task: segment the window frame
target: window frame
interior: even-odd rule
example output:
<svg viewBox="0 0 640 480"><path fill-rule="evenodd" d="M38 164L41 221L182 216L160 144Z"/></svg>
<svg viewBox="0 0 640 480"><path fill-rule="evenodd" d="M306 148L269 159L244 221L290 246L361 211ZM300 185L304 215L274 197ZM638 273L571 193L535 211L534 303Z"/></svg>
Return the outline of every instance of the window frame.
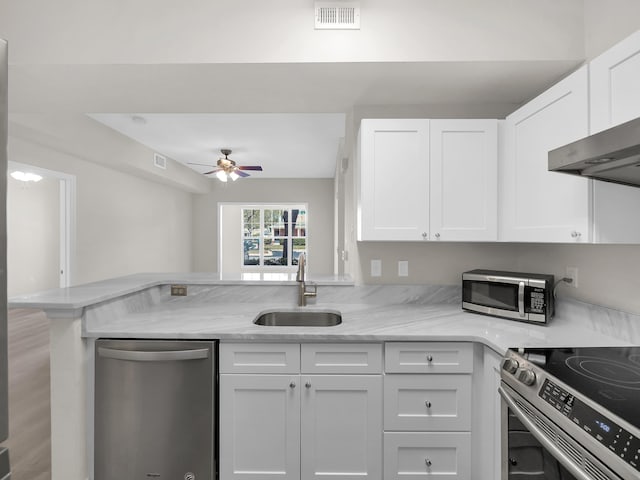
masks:
<svg viewBox="0 0 640 480"><path fill-rule="evenodd" d="M243 203L238 203L242 217L240 223L240 231L241 253L239 260L241 272L249 273L253 272L266 273L271 272L276 273L297 271L298 265L293 263L293 241L296 237L305 239L305 252L308 254L310 246L309 241L309 214L308 203L304 202L262 203ZM287 236L265 236L265 216L264 212L267 210L287 210L290 212L294 209L298 209L305 212L305 236L293 236L291 230ZM268 265L264 264L264 244L265 239L285 238L287 242L291 254L288 259L288 265ZM260 214L259 229L260 233L260 237L245 237L244 226L244 211L248 209L259 210ZM259 261L258 265L244 265L244 242L249 238L257 238L260 246Z"/></svg>

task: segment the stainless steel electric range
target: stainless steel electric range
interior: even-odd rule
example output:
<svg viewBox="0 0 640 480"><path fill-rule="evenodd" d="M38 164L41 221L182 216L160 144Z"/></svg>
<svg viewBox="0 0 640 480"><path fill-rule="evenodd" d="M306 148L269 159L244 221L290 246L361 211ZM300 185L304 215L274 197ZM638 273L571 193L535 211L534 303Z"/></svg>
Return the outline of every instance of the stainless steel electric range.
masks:
<svg viewBox="0 0 640 480"><path fill-rule="evenodd" d="M620 480L640 479L640 347L599 347L595 348L574 348L516 349L509 350L502 361L500 394L502 399L502 480L528 479L533 480Z"/></svg>

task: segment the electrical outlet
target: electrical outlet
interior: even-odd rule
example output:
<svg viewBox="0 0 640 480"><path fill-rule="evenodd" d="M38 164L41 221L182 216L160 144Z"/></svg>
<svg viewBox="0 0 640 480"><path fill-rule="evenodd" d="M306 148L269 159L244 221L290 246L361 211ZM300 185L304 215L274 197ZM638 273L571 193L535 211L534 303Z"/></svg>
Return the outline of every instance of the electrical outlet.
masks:
<svg viewBox="0 0 640 480"><path fill-rule="evenodd" d="M377 259L373 259L375 260L371 260L371 277L380 277L382 274L382 264L381 260Z"/></svg>
<svg viewBox="0 0 640 480"><path fill-rule="evenodd" d="M571 277L572 281L569 285L574 288L578 289L578 268L576 267L566 267L565 277L570 279Z"/></svg>
<svg viewBox="0 0 640 480"><path fill-rule="evenodd" d="M398 276L403 277L407 277L409 273L408 272L408 261L404 261L400 260L402 261L398 261Z"/></svg>
<svg viewBox="0 0 640 480"><path fill-rule="evenodd" d="M171 285L171 296L187 296L187 286L185 285Z"/></svg>

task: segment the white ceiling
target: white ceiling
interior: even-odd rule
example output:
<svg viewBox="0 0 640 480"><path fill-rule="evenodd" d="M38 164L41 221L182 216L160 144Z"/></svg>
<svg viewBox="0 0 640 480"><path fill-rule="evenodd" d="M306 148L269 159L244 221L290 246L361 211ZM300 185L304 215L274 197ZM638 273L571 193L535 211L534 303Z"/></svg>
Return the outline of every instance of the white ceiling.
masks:
<svg viewBox="0 0 640 480"><path fill-rule="evenodd" d="M250 172L251 176L257 178L333 178L340 140L344 135L346 115L321 113L297 114L268 113L248 114L155 114L89 114L90 117L158 152L184 164L201 173L211 171L211 167L188 164L195 163L215 166L217 159L221 157L220 149L232 149L229 157L239 165L262 165L263 172Z"/></svg>
<svg viewBox="0 0 640 480"><path fill-rule="evenodd" d="M179 162L216 164L221 147L234 150L230 158L242 165L262 165L265 172L252 174L252 178L333 177L340 138L345 136L345 113L363 111L377 115L421 117L454 115L460 118L502 118L576 68L580 62L575 60L551 61L427 62L248 64L110 65L10 65L9 78L10 86L9 111L19 115L37 115L90 114L93 119ZM68 129L64 142L73 144L86 133ZM148 122L143 125L133 123L132 115L142 115ZM207 167L194 167L200 173Z"/></svg>

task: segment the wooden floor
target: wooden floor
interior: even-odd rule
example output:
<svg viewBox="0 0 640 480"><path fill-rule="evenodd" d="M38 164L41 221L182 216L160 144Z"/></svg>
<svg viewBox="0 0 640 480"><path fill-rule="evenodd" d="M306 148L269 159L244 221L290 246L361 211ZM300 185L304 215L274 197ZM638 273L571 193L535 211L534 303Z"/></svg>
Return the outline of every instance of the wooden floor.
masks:
<svg viewBox="0 0 640 480"><path fill-rule="evenodd" d="M50 376L50 354L48 321L43 312L37 310L17 309L9 311L8 323L9 391L9 439L2 445L9 447L10 459L12 470L12 480L51 480Z"/></svg>

